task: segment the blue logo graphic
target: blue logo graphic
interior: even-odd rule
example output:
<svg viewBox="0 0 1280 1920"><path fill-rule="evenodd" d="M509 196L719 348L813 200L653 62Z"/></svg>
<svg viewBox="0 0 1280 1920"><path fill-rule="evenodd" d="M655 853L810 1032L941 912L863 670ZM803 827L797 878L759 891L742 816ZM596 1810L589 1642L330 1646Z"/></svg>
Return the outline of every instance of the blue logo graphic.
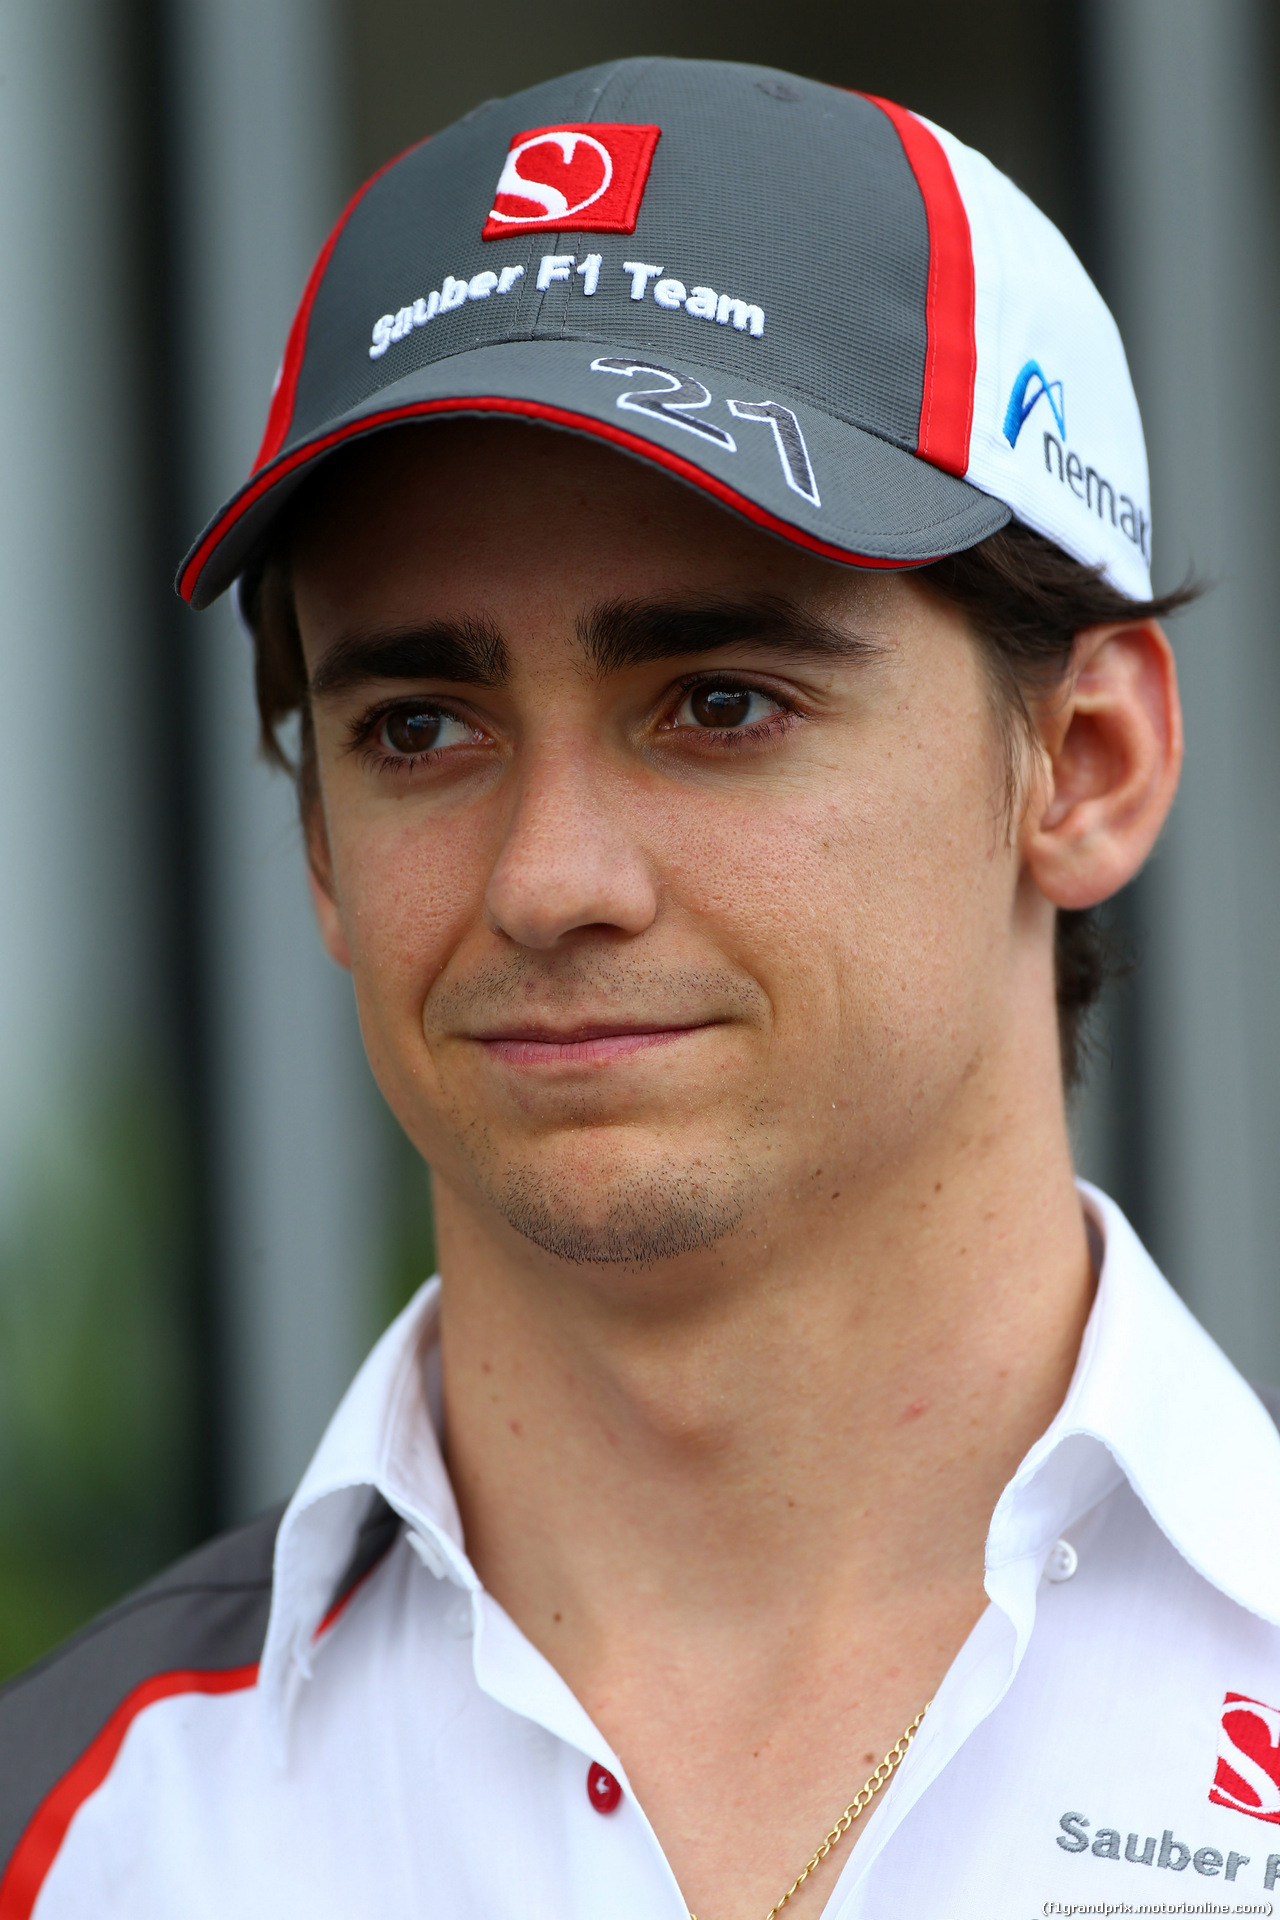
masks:
<svg viewBox="0 0 1280 1920"><path fill-rule="evenodd" d="M1049 382L1036 360L1028 360L1017 375L1011 392L1002 430L1011 447L1015 447L1023 425L1041 397L1047 398L1060 432L1064 438L1066 433L1063 399L1063 384L1061 380Z"/></svg>

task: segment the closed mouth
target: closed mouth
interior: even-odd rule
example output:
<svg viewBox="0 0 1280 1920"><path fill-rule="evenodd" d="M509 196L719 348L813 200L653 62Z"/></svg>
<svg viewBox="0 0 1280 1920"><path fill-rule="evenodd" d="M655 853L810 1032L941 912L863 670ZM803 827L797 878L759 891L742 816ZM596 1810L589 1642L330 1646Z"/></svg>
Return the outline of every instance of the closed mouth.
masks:
<svg viewBox="0 0 1280 1920"><path fill-rule="evenodd" d="M678 1025L635 1022L584 1023L562 1029L538 1023L523 1023L492 1032L470 1035L493 1056L517 1066L587 1065L608 1063L678 1040L720 1022L694 1021Z"/></svg>

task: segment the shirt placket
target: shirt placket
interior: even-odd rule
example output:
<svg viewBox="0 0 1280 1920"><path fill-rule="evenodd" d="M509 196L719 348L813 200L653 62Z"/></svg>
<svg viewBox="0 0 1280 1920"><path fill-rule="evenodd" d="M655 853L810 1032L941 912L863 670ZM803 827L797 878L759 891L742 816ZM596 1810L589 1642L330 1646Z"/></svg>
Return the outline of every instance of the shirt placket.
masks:
<svg viewBox="0 0 1280 1920"><path fill-rule="evenodd" d="M864 1920L874 1899L876 1867L914 1806L958 1758L965 1743L1005 1698L1022 1664L1035 1626L1039 1585L1052 1554L1061 1544L1057 1531L1075 1516L1070 1493L1081 1485L1079 1476L1057 1477L1051 1450L1024 1479L1010 1484L997 1507L988 1536L985 1584L989 1603L942 1681L922 1728L844 1870L824 1920ZM1117 1471L1103 1452L1092 1465L1089 1505L1115 1482Z"/></svg>
<svg viewBox="0 0 1280 1920"><path fill-rule="evenodd" d="M628 1780L625 1767L566 1683L491 1596L478 1587L471 1592L474 1673L477 1685L496 1702L545 1730L560 1743L560 1771L572 1857L566 1862L564 1920L688 1920L688 1911L667 1858ZM609 1792L600 1778L602 1769L619 1791Z"/></svg>

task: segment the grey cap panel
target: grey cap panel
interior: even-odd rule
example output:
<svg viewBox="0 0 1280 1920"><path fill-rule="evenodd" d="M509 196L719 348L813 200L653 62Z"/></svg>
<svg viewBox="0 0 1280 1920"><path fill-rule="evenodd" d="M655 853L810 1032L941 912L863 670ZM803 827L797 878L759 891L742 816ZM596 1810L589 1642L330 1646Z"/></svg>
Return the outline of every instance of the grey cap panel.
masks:
<svg viewBox="0 0 1280 1920"><path fill-rule="evenodd" d="M733 439L733 452L665 416L618 405L627 397L670 386L662 377L593 371L593 360L621 358L614 342L541 340L492 346L419 369L373 397L345 423L352 433L384 426L383 413L430 404L459 414L497 411L467 403L494 399L558 409L583 418L582 432L598 426L635 437L638 457L651 445L656 461L670 455L691 461L700 472L753 505L809 537L840 551L829 556L856 565L859 556L901 565L922 562L975 544L1009 521L1006 505L880 439L797 403L793 410L805 440L820 502L816 507L787 484L779 442L767 423L737 418L726 403L767 401L775 397L760 383L724 380L714 370L689 360L652 356L674 378L695 379L711 396L708 405L688 412ZM247 510L218 546L201 576L192 604L203 607L229 585L315 462L300 466ZM426 427L441 414L432 412L417 423ZM545 423L573 428L573 420Z"/></svg>
<svg viewBox="0 0 1280 1920"><path fill-rule="evenodd" d="M910 449L916 445L924 367L928 237L924 203L888 116L861 97L759 68L708 62L635 60L554 81L486 107L412 151L374 183L340 235L314 305L287 445L297 444L418 365L489 344L547 335L608 336L620 351L693 355L726 373L767 382ZM486 242L480 236L511 139L532 126L614 120L662 127L634 234L558 234L549 230ZM384 359L368 356L374 321L445 285L506 266L525 269L513 293L465 303L394 344ZM631 296L630 259L650 263L691 289L701 285L762 310L762 334L711 324ZM579 275L539 292L537 266L545 253L603 256L598 292L587 298Z"/></svg>
<svg viewBox="0 0 1280 1920"><path fill-rule="evenodd" d="M551 82L504 100L493 100L403 156L371 186L339 238L315 303L286 446L292 446L362 403L399 372L369 357L372 327L379 316L440 288L446 275L469 279L481 270L521 265L525 270L514 296L467 305L442 318L442 326L410 335L413 364L501 339L531 337L538 316L537 267L542 253L556 250L556 235L538 234L485 244L480 237L512 136L546 122L586 117L616 66L610 65Z"/></svg>
<svg viewBox="0 0 1280 1920"><path fill-rule="evenodd" d="M761 306L767 322L759 340L717 327L713 347L690 348L688 316L629 298L626 275L603 273L604 331L652 351L693 352L728 371L772 382L845 420L914 450L918 436L925 355L929 240L924 202L891 121L877 106L858 95L763 68L717 62L642 62L639 73L618 76L606 91L598 117L664 125L628 258L642 241L654 248L639 255L690 287L698 283ZM587 309L561 282L546 301L565 311L568 331L585 320ZM566 235L564 245L582 255L615 237Z"/></svg>

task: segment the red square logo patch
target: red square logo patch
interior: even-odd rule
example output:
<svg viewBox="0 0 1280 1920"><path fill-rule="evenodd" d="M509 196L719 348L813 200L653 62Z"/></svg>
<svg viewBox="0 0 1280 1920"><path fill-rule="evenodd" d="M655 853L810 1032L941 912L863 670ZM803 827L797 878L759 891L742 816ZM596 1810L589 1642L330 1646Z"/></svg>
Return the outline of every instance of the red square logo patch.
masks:
<svg viewBox="0 0 1280 1920"><path fill-rule="evenodd" d="M494 202L481 236L486 241L543 230L633 233L660 131L658 126L597 124L555 126L523 132L513 139L495 192Z"/></svg>
<svg viewBox="0 0 1280 1920"><path fill-rule="evenodd" d="M1209 1794L1210 1801L1271 1823L1280 1824L1280 1709L1229 1691L1225 1696L1220 1729L1219 1754L1214 1782Z"/></svg>

